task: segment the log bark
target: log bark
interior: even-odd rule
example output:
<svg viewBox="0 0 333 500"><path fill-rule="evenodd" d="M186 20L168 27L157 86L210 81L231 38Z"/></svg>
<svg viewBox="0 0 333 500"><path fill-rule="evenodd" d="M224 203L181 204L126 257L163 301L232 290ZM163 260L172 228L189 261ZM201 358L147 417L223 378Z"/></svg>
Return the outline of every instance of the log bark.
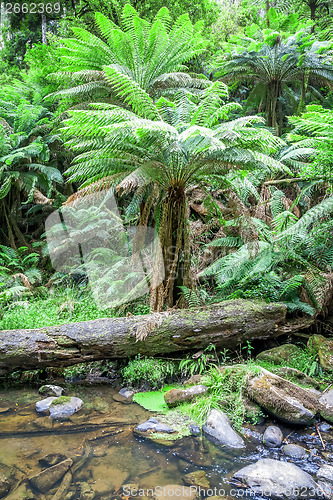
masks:
<svg viewBox="0 0 333 500"><path fill-rule="evenodd" d="M0 375L16 370L26 370L50 367L69 366L77 363L105 359L119 359L139 354L151 356L161 355L194 349L203 349L212 343L218 348L234 348L247 341L271 338L286 333L286 305L278 303L267 304L263 302L239 299L227 301L212 306L195 309L185 309L140 316L109 318L30 330L14 330L0 331Z"/></svg>

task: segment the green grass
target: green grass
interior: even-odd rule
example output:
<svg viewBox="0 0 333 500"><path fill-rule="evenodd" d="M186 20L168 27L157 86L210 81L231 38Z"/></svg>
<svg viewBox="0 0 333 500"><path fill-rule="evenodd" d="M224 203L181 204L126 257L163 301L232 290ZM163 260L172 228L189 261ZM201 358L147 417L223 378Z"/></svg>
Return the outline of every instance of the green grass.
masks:
<svg viewBox="0 0 333 500"><path fill-rule="evenodd" d="M0 330L29 329L72 323L110 317L115 317L125 315L128 310L134 314L148 314L149 308L144 304L134 304L127 306L126 310L107 309L103 310L98 309L90 292L88 291L79 292L72 288L62 289L60 288L51 292L44 298L37 297L26 301L22 301L14 302L8 306L0 316Z"/></svg>

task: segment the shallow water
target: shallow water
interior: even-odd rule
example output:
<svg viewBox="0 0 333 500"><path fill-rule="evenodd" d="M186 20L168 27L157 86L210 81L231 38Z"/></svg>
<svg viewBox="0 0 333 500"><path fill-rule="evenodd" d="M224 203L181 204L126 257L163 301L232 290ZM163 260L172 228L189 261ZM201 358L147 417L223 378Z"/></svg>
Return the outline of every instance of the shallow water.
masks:
<svg viewBox="0 0 333 500"><path fill-rule="evenodd" d="M132 432L134 426L152 416L151 412L145 410L135 403L125 404L114 401L112 395L117 392L107 386L97 385L86 386L75 385L66 387L66 394L80 397L84 402L83 408L68 420L61 422L54 421L47 416L39 416L35 410L35 402L41 399L37 389L26 387L0 390L0 465L9 466L15 477L14 484L23 484L8 496L9 500L22 498L51 499L59 487L59 483L44 495L26 488L27 479L43 470L39 460L49 454L59 453L73 460L75 473L68 489L61 499L89 499L82 492L82 488L90 488L95 494L96 499L128 499L122 485L131 484L142 490L169 485L184 485L184 476L192 471L205 470L210 488L234 498L244 498L242 491L238 492L230 482L233 473L241 468L262 458L286 459L279 451L266 449L261 443L263 430L268 424L245 429L248 443L245 451L235 451L217 446L204 438L186 437L172 447L159 446L144 439L135 437ZM288 442L298 443L308 449L316 450L314 457L299 464L306 471L314 474L333 452L333 434L322 433L327 447L324 454L314 427L306 429L282 428L284 436L288 436Z"/></svg>

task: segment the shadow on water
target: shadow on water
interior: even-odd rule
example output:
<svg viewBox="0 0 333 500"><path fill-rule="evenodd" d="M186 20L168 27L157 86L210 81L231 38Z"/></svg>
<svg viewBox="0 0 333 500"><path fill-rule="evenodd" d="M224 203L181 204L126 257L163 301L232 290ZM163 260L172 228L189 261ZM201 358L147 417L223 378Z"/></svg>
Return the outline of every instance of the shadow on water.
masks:
<svg viewBox="0 0 333 500"><path fill-rule="evenodd" d="M246 451L234 451L217 446L204 438L196 437L184 438L171 447L157 445L144 439L135 437L132 432L134 426L150 417L151 413L145 410L135 403L127 405L114 401L112 396L116 391L107 386L67 386L67 394L78 396L85 402L80 411L65 421L54 421L48 416L39 416L35 410L35 402L41 399L37 389L24 387L1 390L0 397L0 496L9 500L32 499L60 500L79 499L116 499L129 500L122 486L127 485L136 490L145 490L167 485L184 485L184 475L204 470L211 492L230 494L233 486L228 482L235 471L263 457L281 459L281 451L266 449L262 444L263 427L249 427L245 430L247 443ZM29 479L48 467L69 457L74 462L69 472L40 493L30 485ZM298 430L284 427L282 432L294 442L299 442L306 448L320 449L319 437L314 434L314 428ZM313 459L302 463L302 468L313 474L317 469L324 457L314 454ZM333 452L332 435L327 435L327 452Z"/></svg>

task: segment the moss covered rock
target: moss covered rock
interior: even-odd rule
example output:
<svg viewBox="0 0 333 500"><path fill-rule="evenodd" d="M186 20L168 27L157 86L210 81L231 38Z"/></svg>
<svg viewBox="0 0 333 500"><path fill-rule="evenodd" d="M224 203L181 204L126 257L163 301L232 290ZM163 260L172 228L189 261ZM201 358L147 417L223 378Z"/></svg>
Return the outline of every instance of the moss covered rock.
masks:
<svg viewBox="0 0 333 500"><path fill-rule="evenodd" d="M321 365L324 369L333 371L333 340L327 340L321 344L318 351L319 360Z"/></svg>
<svg viewBox="0 0 333 500"><path fill-rule="evenodd" d="M283 345L264 351L258 354L256 359L262 361L266 361L275 364L280 365L284 362L290 362L295 359L295 357L301 355L302 351L300 348L293 344L283 344Z"/></svg>
<svg viewBox="0 0 333 500"><path fill-rule="evenodd" d="M304 425L310 425L314 419L319 407L318 396L307 390L262 368L259 375L249 378L246 389L249 396L258 404L268 412L280 420L289 424Z"/></svg>

